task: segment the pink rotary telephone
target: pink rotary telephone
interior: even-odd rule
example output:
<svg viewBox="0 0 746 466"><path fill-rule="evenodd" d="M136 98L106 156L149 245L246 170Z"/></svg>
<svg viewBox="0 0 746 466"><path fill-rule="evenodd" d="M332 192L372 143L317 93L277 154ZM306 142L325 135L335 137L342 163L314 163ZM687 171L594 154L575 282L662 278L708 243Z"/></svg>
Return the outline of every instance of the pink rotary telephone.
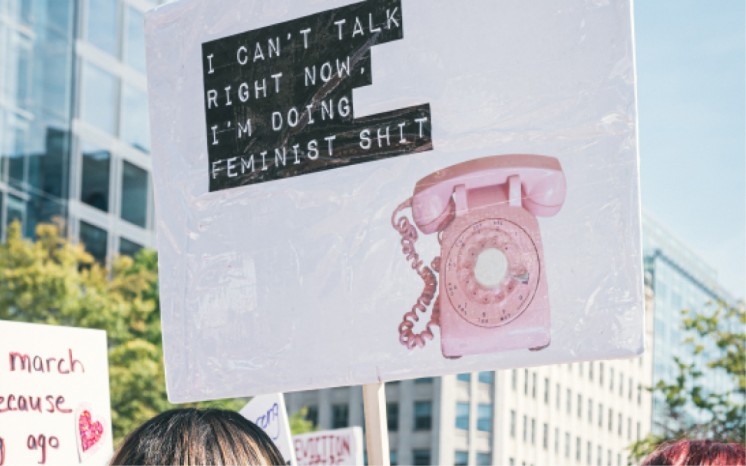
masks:
<svg viewBox="0 0 746 466"><path fill-rule="evenodd" d="M552 216L560 210L566 194L565 178L557 158L538 155L498 155L468 161L442 169L418 181L413 196L398 207L392 215L392 224L401 235L402 250L411 266L425 282L424 290L410 311L404 314L399 330L401 343L410 349L424 346L425 341L433 338L432 326L440 326L442 355L449 358L523 348L539 351L550 344L550 312L542 244L536 216ZM441 254L427 267L414 249L418 233L406 216L397 216L405 208L411 208L414 222L421 232L427 234L438 232ZM433 306L430 320L420 334L412 328L432 302ZM436 272L440 275L440 288L433 304L437 283Z"/></svg>

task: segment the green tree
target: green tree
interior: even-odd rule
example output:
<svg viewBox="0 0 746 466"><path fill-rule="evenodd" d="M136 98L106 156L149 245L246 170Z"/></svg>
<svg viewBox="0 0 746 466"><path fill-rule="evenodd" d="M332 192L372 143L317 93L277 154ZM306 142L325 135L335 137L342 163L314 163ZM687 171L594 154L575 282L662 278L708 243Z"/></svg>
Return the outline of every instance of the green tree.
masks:
<svg viewBox="0 0 746 466"><path fill-rule="evenodd" d="M683 326L687 336L683 342L696 358L709 349L715 354L714 358L704 363L707 368L724 373L732 382L732 386L725 386L719 391L709 391L703 383L703 368L695 362L686 363L679 358L674 358L678 371L676 378L670 382L661 380L648 390L662 395L667 422L662 425L663 434L652 434L630 445L631 457L639 460L651 452L662 443L683 438L696 439L708 439L744 443L746 439L746 335L743 328L746 323L746 310L742 302L734 305L718 302L710 305L703 311L682 310Z"/></svg>
<svg viewBox="0 0 746 466"><path fill-rule="evenodd" d="M304 407L297 411L288 417L291 433L294 435L306 433L315 431L316 427L313 422L307 419L308 411L308 407Z"/></svg>
<svg viewBox="0 0 746 466"><path fill-rule="evenodd" d="M107 331L113 428L115 443L140 424L158 413L174 407L166 399L160 321L156 253L143 249L134 258L125 256L115 259L109 270L100 266L80 244L73 244L60 235L60 227L43 223L36 228L36 241L22 238L20 224L14 222L8 229L7 241L0 245L0 319L57 325L103 329ZM213 406L236 410L245 404L246 400L238 399L186 405L191 406Z"/></svg>

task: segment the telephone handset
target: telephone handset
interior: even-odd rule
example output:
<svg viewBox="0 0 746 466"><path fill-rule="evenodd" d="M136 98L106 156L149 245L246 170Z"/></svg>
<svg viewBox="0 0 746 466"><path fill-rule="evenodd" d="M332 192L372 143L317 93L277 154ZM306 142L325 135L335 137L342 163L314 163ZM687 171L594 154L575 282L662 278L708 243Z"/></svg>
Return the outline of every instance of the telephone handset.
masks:
<svg viewBox="0 0 746 466"><path fill-rule="evenodd" d="M468 161L442 169L416 182L413 196L398 207L392 215L392 224L401 236L402 250L408 262L424 281L424 289L410 311L405 313L399 328L400 342L408 348L422 347L433 335L433 326L440 326L442 354L450 358L519 348L542 349L550 343L550 313L542 245L536 216L552 216L560 210L565 198L565 178L558 159L542 155L514 154L492 156ZM426 234L437 233L442 253L428 265L423 263L416 251L417 229ZM414 325L432 303L431 317L423 332L415 333ZM415 227L399 212L411 207ZM440 274L440 290L436 276Z"/></svg>

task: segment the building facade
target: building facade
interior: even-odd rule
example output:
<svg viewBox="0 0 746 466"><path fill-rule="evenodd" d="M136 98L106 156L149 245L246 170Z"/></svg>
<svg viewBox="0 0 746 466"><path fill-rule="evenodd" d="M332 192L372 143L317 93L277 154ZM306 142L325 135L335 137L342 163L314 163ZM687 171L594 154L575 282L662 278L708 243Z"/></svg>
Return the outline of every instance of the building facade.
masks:
<svg viewBox="0 0 746 466"><path fill-rule="evenodd" d="M650 428L651 396L643 387L651 385L651 352L633 359L607 361L591 361L532 368L456 375L386 383L387 416L391 464L427 465L432 464L533 466L549 464L600 466L624 466L628 464L629 444L649 434ZM311 420L322 430L364 424L361 388L357 387L289 393L286 398L290 413L306 407Z"/></svg>
<svg viewBox="0 0 746 466"><path fill-rule="evenodd" d="M63 219L68 236L84 243L91 254L102 262L118 254L131 254L145 246L154 247L152 195L145 68L143 13L157 2L149 0L7 0L0 3L0 102L0 240L5 237L9 222L20 220L25 236L33 236L37 223Z"/></svg>
<svg viewBox="0 0 746 466"><path fill-rule="evenodd" d="M662 225L649 215L643 215L643 246L644 252L646 281L654 295L654 346L653 351L654 383L660 381L673 382L679 374L676 358L687 364L693 363L704 373L700 380L706 392L727 392L729 387L735 387L735 381L731 380L725 372L707 367L707 362L716 359L720 351L711 340L698 340L704 347L704 351L698 355L693 354L691 346L684 343L687 336L683 327L682 309L708 314L712 312L720 301L732 304L736 301L718 285L716 272L681 243ZM675 428L674 422L666 411L663 396L657 392L653 399L653 432L662 434L668 427ZM689 406L686 422L693 423L707 422L706 414ZM732 322L733 327L738 326L739 322Z"/></svg>

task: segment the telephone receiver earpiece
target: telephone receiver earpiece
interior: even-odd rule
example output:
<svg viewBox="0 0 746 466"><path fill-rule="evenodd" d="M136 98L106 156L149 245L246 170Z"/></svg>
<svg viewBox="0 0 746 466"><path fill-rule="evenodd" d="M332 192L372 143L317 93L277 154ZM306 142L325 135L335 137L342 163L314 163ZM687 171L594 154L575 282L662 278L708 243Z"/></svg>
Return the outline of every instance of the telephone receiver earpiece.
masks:
<svg viewBox="0 0 746 466"><path fill-rule="evenodd" d="M454 192L458 189L464 191L474 191L492 186L512 185L512 180L520 180L520 205L535 216L551 216L559 211L564 201L566 192L565 177L558 160L553 157L529 154L513 154L486 157L457 164L438 171L418 181L415 188L412 200L412 214L414 222L423 233L428 234L440 231L454 218L456 211Z"/></svg>

